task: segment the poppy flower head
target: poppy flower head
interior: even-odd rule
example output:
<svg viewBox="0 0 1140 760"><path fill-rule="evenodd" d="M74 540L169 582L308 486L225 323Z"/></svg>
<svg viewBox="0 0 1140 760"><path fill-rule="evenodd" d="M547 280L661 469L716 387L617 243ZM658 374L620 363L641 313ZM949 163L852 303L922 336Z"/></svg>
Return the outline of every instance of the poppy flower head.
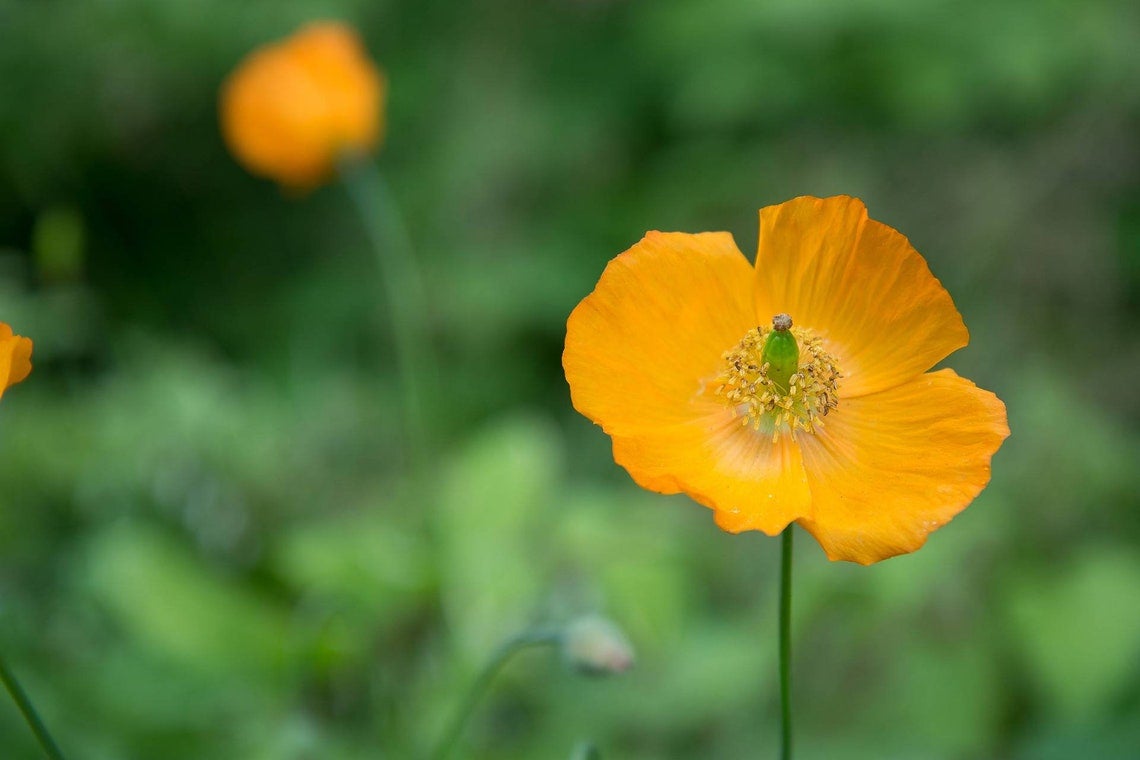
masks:
<svg viewBox="0 0 1140 760"><path fill-rule="evenodd" d="M252 173L272 178L284 186L303 189L317 186L331 175L340 156L347 152L371 152L381 140L385 124L383 107L387 88L385 77L369 58L356 32L338 22L321 22L305 26L287 39L258 48L239 64L221 88L220 115L223 137L236 159Z"/></svg>
<svg viewBox="0 0 1140 760"><path fill-rule="evenodd" d="M664 493L684 493L713 510L717 525L730 532L758 529L774 536L794 520L814 535L830 558L870 563L920 548L928 534L965 508L989 481L991 457L1009 433L1003 402L949 370L928 372L933 365L968 342L968 334L953 301L906 238L888 226L870 219L861 200L843 196L825 199L804 197L760 210L760 243L755 265L751 267L728 233L651 233L609 263L597 286L569 316L563 363L575 407L612 437L614 457L642 487Z"/></svg>
<svg viewBox="0 0 1140 760"><path fill-rule="evenodd" d="M24 380L30 373L32 368L31 357L33 345L31 340L25 337L14 335L10 326L4 323L0 323L0 397L7 388Z"/></svg>

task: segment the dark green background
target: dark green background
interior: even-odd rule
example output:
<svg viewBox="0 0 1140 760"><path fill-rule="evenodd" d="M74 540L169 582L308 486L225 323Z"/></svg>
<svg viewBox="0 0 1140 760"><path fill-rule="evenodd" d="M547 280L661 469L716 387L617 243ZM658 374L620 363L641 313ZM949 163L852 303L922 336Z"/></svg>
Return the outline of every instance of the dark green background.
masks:
<svg viewBox="0 0 1140 760"><path fill-rule="evenodd" d="M947 363L1006 400L1013 435L994 459L992 486L920 552L868 568L831 563L803 532L796 561L795 664L799 758L1136 758L1140 748L1140 6L1127 0L916 2L912 0L510 0L488 3L182 0L0 1L0 319L35 339L36 372L0 404L0 644L72 758L402 758L433 738L490 648L528 622L601 609L626 629L640 654L636 670L621 678L590 682L567 672L551 653L530 652L511 664L471 724L464 750L475 758L565 758L579 740L594 739L607 758L774 758L776 749L775 590L778 542L758 534L730 537L687 499L642 493L611 460L607 437L573 412L559 364L566 316L612 258L648 230L729 230L752 256L758 207L801 195L853 194L910 238L957 301L973 340ZM428 403L438 442L425 484L405 476L395 358L373 257L339 185L294 198L240 170L220 142L215 104L220 80L248 50L321 16L353 21L391 78L390 135L378 159L407 217L430 290L426 313L443 383ZM38 757L14 707L0 703L0 757Z"/></svg>

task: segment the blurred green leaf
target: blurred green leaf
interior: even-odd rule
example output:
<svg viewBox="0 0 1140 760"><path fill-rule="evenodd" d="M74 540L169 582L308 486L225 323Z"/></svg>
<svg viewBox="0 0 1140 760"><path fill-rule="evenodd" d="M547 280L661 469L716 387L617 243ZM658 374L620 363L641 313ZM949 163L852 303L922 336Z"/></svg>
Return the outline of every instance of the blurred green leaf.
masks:
<svg viewBox="0 0 1140 760"><path fill-rule="evenodd" d="M294 646L286 612L235 579L224 578L170 537L152 528L125 523L110 526L92 538L82 562L82 576L92 593L124 629L142 645L189 670L207 670L230 679L243 674L263 677L281 669Z"/></svg>
<svg viewBox="0 0 1140 760"><path fill-rule="evenodd" d="M45 211L39 216L32 234L32 251L42 276L50 280L68 280L76 278L81 272L84 257L85 231L83 218L76 209L68 207L56 207Z"/></svg>
<svg viewBox="0 0 1140 760"><path fill-rule="evenodd" d="M448 466L443 478L440 508L435 520L440 544L441 591L446 615L462 651L473 657L482 657L502 640L520 630L536 612L543 591L542 562L559 493L563 454L556 429L542 417L518 415L493 422L470 440Z"/></svg>
<svg viewBox="0 0 1140 760"><path fill-rule="evenodd" d="M1086 548L1064 563L1015 580L1005 589L1011 636L1017 651L1040 688L1052 712L1062 721L1081 722L1093 719L1127 688L1140 664L1140 560L1133 551L1122 546L1106 545Z"/></svg>

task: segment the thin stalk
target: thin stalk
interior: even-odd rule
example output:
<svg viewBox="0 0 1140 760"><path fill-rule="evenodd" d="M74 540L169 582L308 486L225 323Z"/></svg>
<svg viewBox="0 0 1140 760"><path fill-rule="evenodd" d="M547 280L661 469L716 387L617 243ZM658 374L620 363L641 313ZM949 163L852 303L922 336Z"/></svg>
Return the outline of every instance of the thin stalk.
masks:
<svg viewBox="0 0 1140 760"><path fill-rule="evenodd" d="M422 464L428 445L424 416L423 396L430 396L430 367L424 318L426 302L424 287L408 229L395 197L384 178L370 158L358 155L346 155L339 164L339 174L365 233L373 249L389 310L388 319L394 342L403 403L405 433L414 467Z"/></svg>
<svg viewBox="0 0 1140 760"><path fill-rule="evenodd" d="M494 678L504 665L517 653L531 647L555 644L559 639L559 632L551 629L536 629L521 634L507 641L497 649L471 686L462 704L439 743L429 757L433 760L443 760L451 754L476 706L485 694Z"/></svg>
<svg viewBox="0 0 1140 760"><path fill-rule="evenodd" d="M46 756L52 760L64 760L64 756L32 704L26 693L4 660L0 656L0 679L15 702L27 724L37 739Z"/></svg>
<svg viewBox="0 0 1140 760"><path fill-rule="evenodd" d="M779 669L781 716L781 760L792 760L792 722L790 666L791 654L791 584L794 524L789 524L781 534L781 561L779 607Z"/></svg>

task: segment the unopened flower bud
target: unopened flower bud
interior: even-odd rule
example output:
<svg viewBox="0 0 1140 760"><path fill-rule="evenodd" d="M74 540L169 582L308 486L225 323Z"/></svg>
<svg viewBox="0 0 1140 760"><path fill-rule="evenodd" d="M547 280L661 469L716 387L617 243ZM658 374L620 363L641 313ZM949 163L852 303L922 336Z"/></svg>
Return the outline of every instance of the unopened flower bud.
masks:
<svg viewBox="0 0 1140 760"><path fill-rule="evenodd" d="M570 667L589 675L605 675L623 673L634 664L634 652L631 644L622 631L611 620L595 615L587 615L572 621L564 630L562 636L562 652L564 660Z"/></svg>

